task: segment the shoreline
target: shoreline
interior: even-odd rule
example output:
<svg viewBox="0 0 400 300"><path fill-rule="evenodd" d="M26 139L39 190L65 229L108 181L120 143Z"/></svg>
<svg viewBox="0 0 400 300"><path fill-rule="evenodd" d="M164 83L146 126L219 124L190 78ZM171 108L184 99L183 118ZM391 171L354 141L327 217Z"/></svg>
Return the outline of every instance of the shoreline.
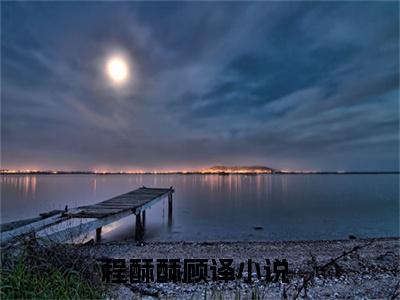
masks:
<svg viewBox="0 0 400 300"><path fill-rule="evenodd" d="M232 240L218 240L214 239L206 240L170 240L172 241L164 240L144 240L145 244L160 244L158 245L167 244L206 244L204 245L221 244L250 243L255 244L259 243L266 244L272 244L281 243L288 244L292 243L299 244L320 243L357 241L369 241L392 240L400 240L400 236L377 236L375 237L361 237L349 238L327 239L303 239L295 240L297 239L275 240L268 239L260 240L256 239L250 240L230 239ZM128 239L110 241L97 243L93 244L89 243L88 246L96 246L118 244L118 245L125 244L134 244L137 242L132 238L126 238ZM85 246L84 243L80 245Z"/></svg>
<svg viewBox="0 0 400 300"><path fill-rule="evenodd" d="M243 299L251 298L252 293L256 290L261 299L281 298L285 295L292 299L297 293L304 294L304 289L299 291L307 278L307 298L343 298L347 297L388 298L398 294L400 285L399 272L399 261L400 237L379 237L361 239L301 241L169 241L145 242L144 246L139 246L133 241L113 242L76 246L81 253L96 258L104 257L129 259L134 258L150 259L165 258L178 258L182 260L186 258L205 258L212 259L229 258L233 259L233 265L237 268L241 262L246 262L249 258L256 262L262 262L266 259L288 259L290 283L268 283L258 280L253 273L254 280L253 284L247 284L242 281L222 282L203 282L194 284L180 283L164 283L108 284L108 290L115 299L126 299L144 296L152 297L188 299L206 298L218 295L225 299L229 299L240 294ZM336 262L332 266L321 268L332 261ZM350 252L343 256L343 252Z"/></svg>
<svg viewBox="0 0 400 300"><path fill-rule="evenodd" d="M75 172L61 171L38 171L36 172L0 172L0 175L97 175L101 176L114 175L218 175L222 176L237 175L302 175L400 175L400 171L349 171L339 172L331 171L311 172L304 171L284 172L280 171L272 172L148 172L140 173L112 172L105 172L79 171Z"/></svg>

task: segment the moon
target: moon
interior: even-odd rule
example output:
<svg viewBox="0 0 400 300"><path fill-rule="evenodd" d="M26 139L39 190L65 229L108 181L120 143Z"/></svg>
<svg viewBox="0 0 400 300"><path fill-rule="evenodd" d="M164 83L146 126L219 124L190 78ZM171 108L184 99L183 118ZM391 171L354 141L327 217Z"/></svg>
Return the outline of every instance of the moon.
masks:
<svg viewBox="0 0 400 300"><path fill-rule="evenodd" d="M112 83L116 85L121 85L125 83L128 79L129 75L129 66L128 61L121 56L112 56L107 59L106 64L106 72L108 76Z"/></svg>

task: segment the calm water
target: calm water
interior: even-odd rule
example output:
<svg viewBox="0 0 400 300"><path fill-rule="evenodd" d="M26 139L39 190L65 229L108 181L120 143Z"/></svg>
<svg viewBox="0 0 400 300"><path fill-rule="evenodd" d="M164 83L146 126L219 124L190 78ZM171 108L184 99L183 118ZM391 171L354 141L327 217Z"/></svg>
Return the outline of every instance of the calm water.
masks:
<svg viewBox="0 0 400 300"><path fill-rule="evenodd" d="M346 238L350 233L362 237L389 236L399 236L399 175L263 175L255 176L233 175L229 176L207 175L68 175L10 176L1 176L1 221L6 222L18 219L36 216L41 212L86 204L92 204L145 185L149 187L165 187L174 186L173 224L168 225L168 208L166 199L160 202L147 211L146 220L146 240L243 240L266 239L278 240L301 239L329 239ZM103 238L107 241L131 238L134 232L134 217L132 216L104 228ZM263 230L254 230L254 226L261 226Z"/></svg>

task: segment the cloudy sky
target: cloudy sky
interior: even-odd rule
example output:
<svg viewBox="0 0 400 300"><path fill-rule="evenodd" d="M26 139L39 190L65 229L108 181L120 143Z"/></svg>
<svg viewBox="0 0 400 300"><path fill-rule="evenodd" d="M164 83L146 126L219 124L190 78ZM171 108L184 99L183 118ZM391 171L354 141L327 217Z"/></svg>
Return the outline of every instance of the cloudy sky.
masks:
<svg viewBox="0 0 400 300"><path fill-rule="evenodd" d="M277 168L315 170L398 170L399 115L399 2L334 2L324 3L302 2L226 2L222 3L198 2L180 3L84 2L61 3L51 2L3 3L1 15L1 132L2 168L67 169L149 170L199 168L216 164L259 164ZM121 53L129 64L130 77L121 87L111 83L105 72L106 58Z"/></svg>

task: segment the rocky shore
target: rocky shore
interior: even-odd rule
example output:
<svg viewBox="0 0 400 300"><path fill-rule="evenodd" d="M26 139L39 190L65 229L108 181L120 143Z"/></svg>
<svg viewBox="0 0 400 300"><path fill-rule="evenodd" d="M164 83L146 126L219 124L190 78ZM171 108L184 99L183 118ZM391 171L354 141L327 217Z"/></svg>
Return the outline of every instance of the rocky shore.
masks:
<svg viewBox="0 0 400 300"><path fill-rule="evenodd" d="M243 279L225 282L216 282L210 281L193 284L183 283L142 283L108 284L107 288L112 298L119 299L155 298L182 299L266 299L296 298L323 299L331 298L394 299L399 298L400 289L399 262L400 238L374 238L372 239L356 239L329 241L297 241L205 242L150 242L140 245L131 241L79 246L79 250L82 254L98 258L102 257L131 259L136 258L146 259L151 258L178 258L182 261L186 258L206 258L210 259L231 258L234 262L235 270L239 269L240 263L245 262L249 259L265 264L265 260L286 259L289 267L288 279L290 283L274 282L266 282L263 278L259 280L254 268L252 274L252 284L244 283Z"/></svg>

